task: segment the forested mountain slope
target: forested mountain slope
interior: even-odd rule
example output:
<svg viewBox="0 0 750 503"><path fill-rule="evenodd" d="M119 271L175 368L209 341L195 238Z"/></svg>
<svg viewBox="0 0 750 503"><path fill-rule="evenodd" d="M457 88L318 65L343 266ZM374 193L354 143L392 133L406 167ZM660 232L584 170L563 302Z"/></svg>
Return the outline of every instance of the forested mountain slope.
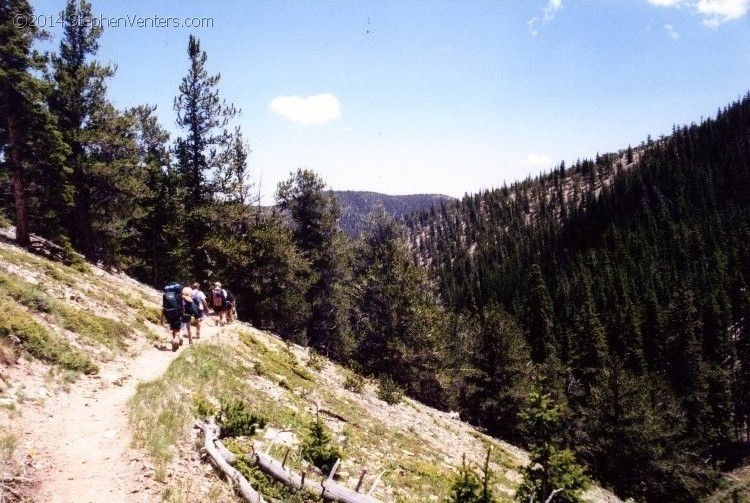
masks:
<svg viewBox="0 0 750 503"><path fill-rule="evenodd" d="M367 216L377 210L382 209L394 219L401 219L407 215L427 209L442 202L453 201L451 197L443 195L431 194L417 194L396 196L364 191L332 191L338 201L341 208L341 216L339 220L339 227L353 237L358 237L367 226Z"/></svg>
<svg viewBox="0 0 750 503"><path fill-rule="evenodd" d="M653 501L692 501L713 485L714 469L732 468L748 455L750 435L750 227L750 94L700 124L674 128L672 135L611 155L602 155L502 189L483 192L409 218L411 244L419 262L427 266L446 307L463 315L482 313L496 304L509 311L523 328L534 361L545 368L545 386L569 407L565 436L597 477L614 487L618 494ZM474 421L494 423L479 411L473 411Z"/></svg>

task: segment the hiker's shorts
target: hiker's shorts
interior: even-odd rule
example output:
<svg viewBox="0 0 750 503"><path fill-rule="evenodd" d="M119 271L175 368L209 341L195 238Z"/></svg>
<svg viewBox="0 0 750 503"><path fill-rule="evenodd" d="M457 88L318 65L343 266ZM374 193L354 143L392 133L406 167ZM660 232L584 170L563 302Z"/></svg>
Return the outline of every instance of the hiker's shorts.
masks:
<svg viewBox="0 0 750 503"><path fill-rule="evenodd" d="M181 328L181 320L182 319L178 318L174 320L168 320L169 326L171 330L176 331L180 330Z"/></svg>

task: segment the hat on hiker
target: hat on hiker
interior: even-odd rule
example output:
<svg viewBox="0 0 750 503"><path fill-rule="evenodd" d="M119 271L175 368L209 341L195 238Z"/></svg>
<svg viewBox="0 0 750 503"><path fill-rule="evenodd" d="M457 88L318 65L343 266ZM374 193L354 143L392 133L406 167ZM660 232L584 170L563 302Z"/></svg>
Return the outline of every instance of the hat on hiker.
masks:
<svg viewBox="0 0 750 503"><path fill-rule="evenodd" d="M182 296L185 300L193 302L192 301L192 291L190 287L184 287L182 291Z"/></svg>

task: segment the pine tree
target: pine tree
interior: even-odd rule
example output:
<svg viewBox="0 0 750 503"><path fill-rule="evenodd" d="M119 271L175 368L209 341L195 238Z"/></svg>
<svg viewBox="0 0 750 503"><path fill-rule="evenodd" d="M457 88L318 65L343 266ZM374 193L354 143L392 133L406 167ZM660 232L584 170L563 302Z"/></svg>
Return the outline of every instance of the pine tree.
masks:
<svg viewBox="0 0 750 503"><path fill-rule="evenodd" d="M512 318L494 302L483 309L482 315L463 323L469 328L469 356L468 368L463 377L462 406L473 422L485 428L493 435L499 435L504 438L518 438L516 424L518 415L524 408L530 385L528 378L528 367L530 360L529 349L520 329Z"/></svg>
<svg viewBox="0 0 750 503"><path fill-rule="evenodd" d="M580 492L587 487L588 481L582 467L576 463L573 452L559 447L558 435L561 424L560 411L552 402L549 396L540 392L532 392L529 401L529 408L520 415L521 420L525 422L532 435L530 450L530 462L523 470L524 478L515 495L515 500L519 502L543 502L554 496L551 500L567 503L577 503L582 501Z"/></svg>
<svg viewBox="0 0 750 503"><path fill-rule="evenodd" d="M36 74L44 69L47 59L33 50L33 43L46 35L32 22L20 27L13 19L34 19L32 8L26 0L2 0L0 6L0 118L0 165L9 172L13 195L17 242L24 247L30 243L29 233L35 229L53 239L60 240L63 214L72 196L64 181L67 174L63 162L67 152L66 147L45 102L50 92L50 86Z"/></svg>
<svg viewBox="0 0 750 503"><path fill-rule="evenodd" d="M358 300L352 315L352 328L357 337L357 356L365 371L378 375L388 375L404 387L410 395L435 406L445 403L444 389L438 375L445 360L442 337L446 321L432 296L424 274L412 261L403 229L382 211L372 216L357 248L357 259L353 297Z"/></svg>
<svg viewBox="0 0 750 503"><path fill-rule="evenodd" d="M74 247L92 259L96 259L94 232L92 228L92 186L98 183L107 184L107 175L94 182L96 174L92 172L97 161L92 146L109 140L116 142L117 138L106 139L101 128L103 121L95 120L103 114L108 114L106 96L106 79L114 75L114 68L91 60L99 50L98 40L102 33L102 26L95 23L84 23L79 20L93 18L91 3L84 1L68 0L65 10L64 34L58 54L52 57L52 69L55 88L50 98L50 107L56 116L59 128L70 151L66 162L72 171L70 181L75 191L73 209L66 217L69 227L69 236Z"/></svg>
<svg viewBox="0 0 750 503"><path fill-rule="evenodd" d="M176 125L184 130L186 136L177 138L174 148L176 170L185 193L186 217L183 221L190 251L182 251L184 261L191 264L190 269L193 276L202 280L207 279L210 269L206 243L211 223L209 219L213 216L210 206L219 188L219 184L233 136L225 129L238 112L233 106L220 99L218 91L220 75L209 75L206 69L207 55L201 48L199 40L191 34L188 43L189 68L179 87L180 94L174 99L174 109L177 114Z"/></svg>
<svg viewBox="0 0 750 503"><path fill-rule="evenodd" d="M161 286L171 278L176 278L179 272L176 261L172 259L172 252L184 237L176 217L182 212L182 202L177 193L177 181L171 163L168 146L169 134L159 123L154 113L156 107L142 105L128 110L127 114L132 124L139 174L142 178L142 191L135 196L136 205L144 215L133 223L137 235L126 243L127 249L126 253L133 259L128 268L129 273L155 286Z"/></svg>
<svg viewBox="0 0 750 503"><path fill-rule="evenodd" d="M532 359L536 363L543 363L556 356L556 345L554 337L554 318L551 300L539 264L533 264L529 270L528 277L529 296L528 301L528 321L529 341Z"/></svg>
<svg viewBox="0 0 750 503"><path fill-rule="evenodd" d="M305 295L311 313L307 324L306 343L335 356L344 356L351 348L347 320L349 300L346 286L350 272L347 245L344 237L337 224L341 212L338 202L332 194L325 191L325 182L311 170L298 169L290 178L278 184L276 198L279 209L291 218L293 234L298 247L310 263L312 274L309 287Z"/></svg>

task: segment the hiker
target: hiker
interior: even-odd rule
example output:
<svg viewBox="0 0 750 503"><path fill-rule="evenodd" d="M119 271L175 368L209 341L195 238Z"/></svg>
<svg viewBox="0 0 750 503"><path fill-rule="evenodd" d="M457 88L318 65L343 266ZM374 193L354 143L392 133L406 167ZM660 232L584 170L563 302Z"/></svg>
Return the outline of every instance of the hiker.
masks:
<svg viewBox="0 0 750 503"><path fill-rule="evenodd" d="M198 313L193 300L191 287L184 287L181 292L181 298L183 306L183 314L182 321L185 327L189 344L192 344L192 332L191 328L192 320L197 319Z"/></svg>
<svg viewBox="0 0 750 503"><path fill-rule="evenodd" d="M181 299L182 286L179 283L173 282L165 286L163 296L163 305L160 322L161 325L165 319L169 324L172 336L171 346L173 352L177 350L180 345L180 332L184 314L184 304Z"/></svg>
<svg viewBox="0 0 750 503"><path fill-rule="evenodd" d="M231 291L227 289L226 292L226 315L227 323L232 323L236 315L235 307L236 307L235 299Z"/></svg>
<svg viewBox="0 0 750 503"><path fill-rule="evenodd" d="M209 310L206 294L200 290L200 282L194 282L192 286L192 296L194 307L197 308L197 316L195 317L196 331L196 338L200 338L200 333L202 321Z"/></svg>
<svg viewBox="0 0 750 503"><path fill-rule="evenodd" d="M227 295L220 282L215 282L214 287L211 293L211 305L218 318L218 324L223 326L226 319L226 301Z"/></svg>

